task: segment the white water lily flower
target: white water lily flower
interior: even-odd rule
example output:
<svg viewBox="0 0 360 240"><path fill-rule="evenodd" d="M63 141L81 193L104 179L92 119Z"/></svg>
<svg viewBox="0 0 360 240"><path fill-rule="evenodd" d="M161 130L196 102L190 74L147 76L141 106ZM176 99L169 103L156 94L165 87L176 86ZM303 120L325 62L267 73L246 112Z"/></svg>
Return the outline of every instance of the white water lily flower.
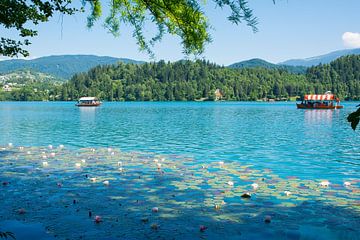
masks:
<svg viewBox="0 0 360 240"><path fill-rule="evenodd" d="M219 165L223 166L225 164L223 163L225 162L221 161L217 163L219 163Z"/></svg>
<svg viewBox="0 0 360 240"><path fill-rule="evenodd" d="M56 154L53 152L51 153L50 154L51 157L55 157Z"/></svg>
<svg viewBox="0 0 360 240"><path fill-rule="evenodd" d="M13 147L13 143L8 143L8 147Z"/></svg>
<svg viewBox="0 0 360 240"><path fill-rule="evenodd" d="M347 187L351 186L351 183L347 181L345 183L344 181L344 186Z"/></svg>
<svg viewBox="0 0 360 240"><path fill-rule="evenodd" d="M324 187L328 187L330 184L330 182L326 180L325 180L321 182L320 181L320 186Z"/></svg>
<svg viewBox="0 0 360 240"><path fill-rule="evenodd" d="M292 193L289 191L284 191L284 193L286 196L290 196Z"/></svg>
<svg viewBox="0 0 360 240"><path fill-rule="evenodd" d="M255 183L251 184L251 185L254 190L258 189L259 185L256 183Z"/></svg>
<svg viewBox="0 0 360 240"><path fill-rule="evenodd" d="M96 182L97 178L93 177L94 178L90 178L91 183L92 182Z"/></svg>
<svg viewBox="0 0 360 240"><path fill-rule="evenodd" d="M230 181L229 181L226 183L230 186L234 186L234 182Z"/></svg>
<svg viewBox="0 0 360 240"><path fill-rule="evenodd" d="M42 161L42 165L45 167L49 165L48 162L44 161L43 163Z"/></svg>
<svg viewBox="0 0 360 240"><path fill-rule="evenodd" d="M82 167L81 166L81 163L75 163L75 167L78 168Z"/></svg>
<svg viewBox="0 0 360 240"><path fill-rule="evenodd" d="M105 180L107 181L103 181L103 183L105 186L109 186L109 181Z"/></svg>
<svg viewBox="0 0 360 240"><path fill-rule="evenodd" d="M48 145L49 150L50 149L53 149L53 146L52 145Z"/></svg>

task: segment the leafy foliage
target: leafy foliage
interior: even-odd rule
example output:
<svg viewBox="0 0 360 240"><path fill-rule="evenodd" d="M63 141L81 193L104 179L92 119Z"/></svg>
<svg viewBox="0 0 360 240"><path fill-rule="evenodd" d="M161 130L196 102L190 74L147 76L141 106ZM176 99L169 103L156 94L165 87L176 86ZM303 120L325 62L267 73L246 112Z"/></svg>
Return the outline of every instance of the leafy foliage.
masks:
<svg viewBox="0 0 360 240"><path fill-rule="evenodd" d="M105 26L113 35L118 36L121 28L121 24L125 24L133 27L133 36L137 41L140 50L147 51L152 57L153 55L151 48L156 42L160 41L165 33L179 36L182 42L184 53L197 55L203 53L205 44L211 41L211 37L209 33L210 26L207 18L202 8L206 1L197 0L109 0L110 8L110 12L105 21ZM28 51L22 48L31 43L27 37L33 37L37 35L37 31L28 27L30 23L36 25L42 22L46 22L56 13L60 13L66 15L71 15L84 10L84 7L68 7L75 1L71 0L50 0L46 1L34 0L2 0L0 3L0 24L9 29L15 29L19 32L19 36L24 41L17 41L7 38L1 38L0 45L0 54L11 57L20 55L27 56L29 55ZM257 21L248 5L248 2L244 0L213 0L218 7L223 8L229 8L231 12L228 18L231 23L238 24L243 21L255 31L257 31ZM88 19L88 27L92 27L95 23L102 15L102 2L99 0L82 0L84 6L89 3L91 10ZM158 30L157 34L150 39L145 38L144 30L147 23L155 24Z"/></svg>
<svg viewBox="0 0 360 240"><path fill-rule="evenodd" d="M5 232L0 231L0 239L6 239L11 238L15 240L16 239L14 233L10 232L9 231Z"/></svg>
<svg viewBox="0 0 360 240"><path fill-rule="evenodd" d="M347 119L351 124L352 129L355 130L356 130L356 128L360 120L360 108L358 108L357 111L353 112L352 113L348 115Z"/></svg>
<svg viewBox="0 0 360 240"><path fill-rule="evenodd" d="M30 55L28 51L23 49L22 47L30 44L28 37L33 37L37 35L37 31L27 26L32 25L37 25L42 22L47 22L52 15L56 12L71 15L80 10L68 6L73 0L50 0L48 1L32 0L27 1L23 0L0 0L0 24L9 29L15 29L22 41L16 41L12 39L1 37L0 44L0 54L6 56L12 57L20 55L26 56Z"/></svg>

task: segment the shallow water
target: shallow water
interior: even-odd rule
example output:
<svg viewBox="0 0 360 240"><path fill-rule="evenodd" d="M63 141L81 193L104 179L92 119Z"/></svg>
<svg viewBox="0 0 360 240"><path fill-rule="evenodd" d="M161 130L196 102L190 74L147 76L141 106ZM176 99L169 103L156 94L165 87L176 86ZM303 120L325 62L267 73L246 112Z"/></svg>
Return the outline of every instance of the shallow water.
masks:
<svg viewBox="0 0 360 240"><path fill-rule="evenodd" d="M360 192L359 188L360 152L359 133L352 131L346 121L346 115L355 109L355 104L346 104L345 109L333 111L297 110L292 103L106 103L99 108L77 108L71 103L0 103L0 146L0 181L10 183L1 186L0 196L3 203L0 212L1 219L15 220L43 224L51 237L55 235L60 239L141 239L145 238L176 239L204 238L211 239L359 239L360 219ZM94 215L100 215L104 221L99 224L94 224ZM250 199L240 198L245 191L252 194ZM325 187L318 185L325 180L329 181L331 186ZM271 216L271 224L263 223L266 215ZM203 232L198 231L200 224L209 227ZM26 209L25 215L17 213L20 208ZM156 214L150 210L154 207L160 208ZM252 183L258 183L258 189L253 190ZM346 181L352 185L346 187L342 184ZM157 224L158 229L152 229L151 224ZM96 182L89 181L93 176L97 178ZM109 181L109 186L104 186L103 181ZM284 191L292 192L288 197ZM66 147L59 148L60 143Z"/></svg>

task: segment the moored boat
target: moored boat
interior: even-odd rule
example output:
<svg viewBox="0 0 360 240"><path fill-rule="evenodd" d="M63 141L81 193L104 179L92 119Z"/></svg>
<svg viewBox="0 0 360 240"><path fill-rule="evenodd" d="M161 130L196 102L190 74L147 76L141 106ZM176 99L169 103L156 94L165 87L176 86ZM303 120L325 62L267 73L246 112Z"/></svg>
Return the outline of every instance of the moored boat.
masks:
<svg viewBox="0 0 360 240"><path fill-rule="evenodd" d="M314 94L305 95L304 98L301 103L297 103L297 108L302 109L340 109L344 107L340 105L340 99L335 97L336 96L329 91L326 92L326 93L322 95Z"/></svg>
<svg viewBox="0 0 360 240"><path fill-rule="evenodd" d="M78 104L77 102L76 106L81 107L96 107L101 105L101 102L95 97L82 97L78 100Z"/></svg>

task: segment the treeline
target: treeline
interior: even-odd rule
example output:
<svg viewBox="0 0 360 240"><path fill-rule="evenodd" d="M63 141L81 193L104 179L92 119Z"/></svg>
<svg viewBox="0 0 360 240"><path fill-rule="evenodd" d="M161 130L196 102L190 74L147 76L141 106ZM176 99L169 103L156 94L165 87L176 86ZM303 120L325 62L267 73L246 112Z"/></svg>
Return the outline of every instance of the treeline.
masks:
<svg viewBox="0 0 360 240"><path fill-rule="evenodd" d="M204 61L181 61L173 63L161 61L156 63L146 63L141 65L127 64L119 64L115 66L99 66L91 70L87 73L77 74L68 82L63 85L61 96L61 100L75 100L82 96L97 96L104 100L113 101L188 101L199 99L204 99L213 100L215 97L215 90L220 89L224 100L255 100L265 98L285 98L292 96L300 95L307 92L312 91L311 84L308 84L304 75L291 74L284 70L271 70L262 68L254 69L232 69L220 66Z"/></svg>
<svg viewBox="0 0 360 240"><path fill-rule="evenodd" d="M350 100L360 100L360 55L349 55L337 59L329 64L320 65L312 67L307 70L306 77L310 83L314 85L314 92L321 93L327 91L331 91L335 93L342 98Z"/></svg>
<svg viewBox="0 0 360 240"><path fill-rule="evenodd" d="M76 100L82 96L96 96L103 100L110 101L191 101L199 99L215 100L215 90L219 88L224 100L238 101L255 100L270 98L286 99L290 97L300 96L311 93L317 93L321 94L329 90L336 94L341 98L360 99L360 55L353 55L340 58L331 63L309 68L306 74L291 74L285 70L257 68L247 69L233 69L219 66L207 61L181 61L173 63L161 61L156 63L145 63L140 65L119 63L115 65L98 66L85 73L76 74L67 82L59 86L54 86L44 91L40 90L42 100ZM23 91L20 95L13 94L11 100L26 100L30 91Z"/></svg>

